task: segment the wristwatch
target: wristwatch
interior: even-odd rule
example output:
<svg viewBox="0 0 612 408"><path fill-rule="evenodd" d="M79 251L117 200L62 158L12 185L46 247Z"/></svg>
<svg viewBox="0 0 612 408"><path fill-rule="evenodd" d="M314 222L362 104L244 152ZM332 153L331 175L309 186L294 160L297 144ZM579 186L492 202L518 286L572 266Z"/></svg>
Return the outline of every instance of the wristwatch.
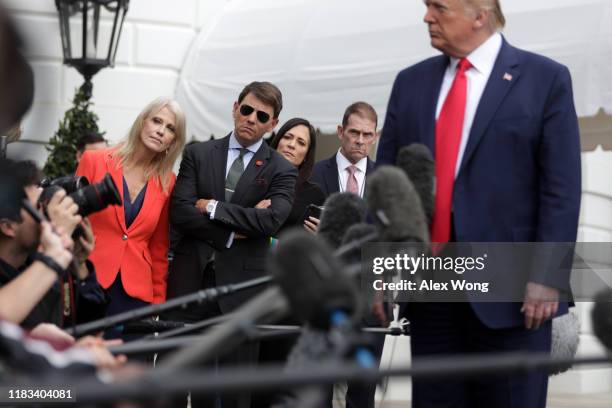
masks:
<svg viewBox="0 0 612 408"><path fill-rule="evenodd" d="M209 201L206 206L206 211L208 214L212 214L216 206L217 201L215 200L209 200Z"/></svg>

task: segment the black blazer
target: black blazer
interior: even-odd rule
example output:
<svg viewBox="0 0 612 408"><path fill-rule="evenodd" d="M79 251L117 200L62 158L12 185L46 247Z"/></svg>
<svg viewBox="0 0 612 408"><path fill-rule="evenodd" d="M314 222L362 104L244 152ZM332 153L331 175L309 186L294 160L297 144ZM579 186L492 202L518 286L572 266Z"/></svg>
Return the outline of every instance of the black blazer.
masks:
<svg viewBox="0 0 612 408"><path fill-rule="evenodd" d="M317 184L324 193L326 197L336 192L340 192L339 183L339 177L338 168L336 160L336 154L327 159L322 160L316 163L313 169L313 173L311 179L311 181ZM367 183L367 176L373 172L375 168L375 163L368 158L367 157L366 177L365 179Z"/></svg>
<svg viewBox="0 0 612 408"><path fill-rule="evenodd" d="M240 179L230 202L224 202L225 174L230 135L222 139L194 144L185 149L175 187L172 195L170 213L171 226L182 235L174 251L174 258L168 278L168 298L184 295L202 289L202 272L214 253L216 285L222 285L241 282L265 275L265 257L269 248L269 237L274 235L287 218L292 208L297 169L264 142L250 161ZM221 298L218 302L222 312L226 313L236 308L262 289L256 289ZM214 220L210 220L209 215L200 213L193 204L201 198L218 200ZM247 239L235 239L230 248L225 248L232 231L245 235ZM255 209L255 204L264 199L270 199L272 204L268 209Z"/></svg>

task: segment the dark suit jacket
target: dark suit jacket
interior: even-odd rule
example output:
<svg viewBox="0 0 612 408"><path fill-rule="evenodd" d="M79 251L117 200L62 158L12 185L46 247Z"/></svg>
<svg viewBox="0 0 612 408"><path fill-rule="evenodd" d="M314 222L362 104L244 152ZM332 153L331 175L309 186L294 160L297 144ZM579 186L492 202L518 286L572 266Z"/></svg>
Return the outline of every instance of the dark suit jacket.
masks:
<svg viewBox="0 0 612 408"><path fill-rule="evenodd" d="M581 172L578 122L574 106L570 74L566 67L547 58L511 47L504 39L501 49L479 104L459 171L455 181L453 198L454 226L457 242L574 242L576 238L581 194ZM444 74L450 60L444 56L436 56L401 71L396 78L391 94L377 157L377 164L394 163L399 147L417 142L427 145L434 154L436 105ZM491 327L508 327L521 325L523 321L519 303L485 304L473 303L472 307L483 323ZM535 268L529 280L564 289L569 286L569 273L541 274ZM560 304L560 313L567 311L567 304Z"/></svg>
<svg viewBox="0 0 612 408"><path fill-rule="evenodd" d="M285 221L291 210L297 173L297 169L264 142L250 161L239 181L230 202L224 202L225 174L229 140L228 136L222 139L195 144L185 149L171 202L171 224L182 236L174 252L174 258L168 280L168 296L173 297L190 293L201 289L203 270L213 254L215 258L215 279L217 285L237 283L265 275L265 257L269 248L269 239ZM223 313L231 311L261 289L256 289L219 299L219 305ZM193 206L199 198L211 198L218 201L214 220L210 220L208 214L202 214ZM230 248L225 248L232 231L245 235L247 239L235 239ZM263 199L271 199L271 206L266 209L254 209L255 205Z"/></svg>
<svg viewBox="0 0 612 408"><path fill-rule="evenodd" d="M336 192L340 192L339 183L339 176L336 159L336 154L327 159L322 160L316 163L313 169L311 180L313 182L320 186L326 197ZM367 182L367 176L371 174L375 167L375 163L368 158L367 160L366 177Z"/></svg>

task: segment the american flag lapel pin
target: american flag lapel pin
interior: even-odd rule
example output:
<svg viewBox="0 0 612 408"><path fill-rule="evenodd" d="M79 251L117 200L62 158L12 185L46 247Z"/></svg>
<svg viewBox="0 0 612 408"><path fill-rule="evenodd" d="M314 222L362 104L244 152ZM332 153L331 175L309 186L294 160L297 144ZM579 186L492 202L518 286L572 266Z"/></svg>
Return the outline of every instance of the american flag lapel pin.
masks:
<svg viewBox="0 0 612 408"><path fill-rule="evenodd" d="M513 77L512 75L506 72L503 76L503 80L508 81L512 81Z"/></svg>

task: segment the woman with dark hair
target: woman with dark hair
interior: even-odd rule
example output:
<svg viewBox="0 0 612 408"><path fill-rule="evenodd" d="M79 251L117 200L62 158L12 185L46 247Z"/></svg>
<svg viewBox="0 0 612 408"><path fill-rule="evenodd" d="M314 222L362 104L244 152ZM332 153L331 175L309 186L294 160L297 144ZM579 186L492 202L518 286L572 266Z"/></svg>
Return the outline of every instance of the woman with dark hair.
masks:
<svg viewBox="0 0 612 408"><path fill-rule="evenodd" d="M286 122L272 138L270 146L283 156L297 168L299 172L296 184L295 197L291 213L284 224L279 230L278 235L286 228L303 225L308 231L315 232L318 227L319 219L314 217L306 217L306 212L310 204L321 206L325 200L325 195L317 185L309 181L311 176L315 160L316 142L316 132L308 120L301 118L292 118Z"/></svg>

